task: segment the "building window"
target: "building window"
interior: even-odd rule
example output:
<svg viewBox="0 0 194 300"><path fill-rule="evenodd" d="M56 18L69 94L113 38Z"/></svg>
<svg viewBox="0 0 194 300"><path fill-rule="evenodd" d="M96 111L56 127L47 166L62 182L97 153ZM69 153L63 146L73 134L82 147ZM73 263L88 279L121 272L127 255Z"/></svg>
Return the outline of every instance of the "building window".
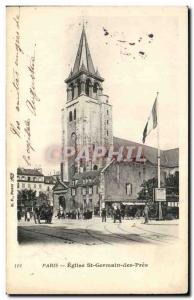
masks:
<svg viewBox="0 0 194 300"><path fill-rule="evenodd" d="M76 186L78 183L78 179L76 179L75 182Z"/></svg>
<svg viewBox="0 0 194 300"><path fill-rule="evenodd" d="M107 109L107 114L108 116L109 112Z"/></svg>
<svg viewBox="0 0 194 300"><path fill-rule="evenodd" d="M73 180L72 183L73 186L75 186L75 180Z"/></svg>
<svg viewBox="0 0 194 300"><path fill-rule="evenodd" d="M34 188L36 188L36 184L34 184Z"/></svg>
<svg viewBox="0 0 194 300"><path fill-rule="evenodd" d="M17 183L17 188L19 188L19 183Z"/></svg>
<svg viewBox="0 0 194 300"><path fill-rule="evenodd" d="M82 195L86 195L86 188L84 187L82 187Z"/></svg>
<svg viewBox="0 0 194 300"><path fill-rule="evenodd" d="M86 95L89 96L89 91L90 83L90 79L88 79L86 80L85 91Z"/></svg>
<svg viewBox="0 0 194 300"><path fill-rule="evenodd" d="M50 187L48 185L47 190L48 191L50 191Z"/></svg>
<svg viewBox="0 0 194 300"><path fill-rule="evenodd" d="M98 83L96 82L95 81L93 88L93 92L96 93L97 93L97 91L99 87Z"/></svg>
<svg viewBox="0 0 194 300"><path fill-rule="evenodd" d="M81 93L81 83L79 79L77 82L78 94L79 97Z"/></svg>
<svg viewBox="0 0 194 300"><path fill-rule="evenodd" d="M74 196L76 195L76 190L77 189L73 188L71 190L71 195Z"/></svg>
<svg viewBox="0 0 194 300"><path fill-rule="evenodd" d="M126 185L126 194L128 195L132 195L132 184L128 183Z"/></svg>
<svg viewBox="0 0 194 300"><path fill-rule="evenodd" d="M73 118L72 117L72 111L70 111L69 114L69 122L71 122Z"/></svg>
<svg viewBox="0 0 194 300"><path fill-rule="evenodd" d="M25 180L25 176L22 176L22 180Z"/></svg>
<svg viewBox="0 0 194 300"><path fill-rule="evenodd" d="M30 186L32 185L28 184L28 188L32 187Z"/></svg>
<svg viewBox="0 0 194 300"><path fill-rule="evenodd" d="M30 181L30 177L28 177L28 181Z"/></svg>
<svg viewBox="0 0 194 300"><path fill-rule="evenodd" d="M33 180L36 181L37 180L36 177L33 177Z"/></svg>
<svg viewBox="0 0 194 300"><path fill-rule="evenodd" d="M23 182L22 184L22 188L25 188L25 184Z"/></svg>
<svg viewBox="0 0 194 300"><path fill-rule="evenodd" d="M76 120L76 109L74 109L74 120Z"/></svg>
<svg viewBox="0 0 194 300"><path fill-rule="evenodd" d="M42 187L42 185L40 183L39 186L40 190Z"/></svg>
<svg viewBox="0 0 194 300"><path fill-rule="evenodd" d="M89 195L92 195L93 193L93 187L89 187Z"/></svg>
<svg viewBox="0 0 194 300"><path fill-rule="evenodd" d="M98 166L96 165L94 165L93 170L97 170L98 168Z"/></svg>
<svg viewBox="0 0 194 300"><path fill-rule="evenodd" d="M109 134L108 129L107 131L107 137Z"/></svg>
<svg viewBox="0 0 194 300"><path fill-rule="evenodd" d="M87 183L86 182L85 178L84 180L83 178L83 184Z"/></svg>
<svg viewBox="0 0 194 300"><path fill-rule="evenodd" d="M109 121L107 119L107 124L109 124Z"/></svg>

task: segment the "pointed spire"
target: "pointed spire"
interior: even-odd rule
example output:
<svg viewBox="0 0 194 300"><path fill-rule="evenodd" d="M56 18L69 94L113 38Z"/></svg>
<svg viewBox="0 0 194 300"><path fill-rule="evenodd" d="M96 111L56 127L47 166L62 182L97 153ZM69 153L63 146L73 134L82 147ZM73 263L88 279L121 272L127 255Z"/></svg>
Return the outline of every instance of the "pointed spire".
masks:
<svg viewBox="0 0 194 300"><path fill-rule="evenodd" d="M87 40L84 23L83 24L82 32L78 49L74 65L72 75L74 75L79 72L82 68L82 66L84 66L86 71L87 71L92 74L95 74L95 71L91 56Z"/></svg>

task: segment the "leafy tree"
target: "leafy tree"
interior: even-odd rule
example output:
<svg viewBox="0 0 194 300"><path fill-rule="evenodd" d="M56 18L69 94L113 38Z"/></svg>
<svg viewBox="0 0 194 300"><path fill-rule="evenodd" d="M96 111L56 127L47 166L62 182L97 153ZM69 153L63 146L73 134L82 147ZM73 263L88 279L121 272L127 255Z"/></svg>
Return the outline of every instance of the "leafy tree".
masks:
<svg viewBox="0 0 194 300"><path fill-rule="evenodd" d="M39 206L43 204L47 204L48 201L47 194L43 192L39 192L39 196L37 198L37 203Z"/></svg>
<svg viewBox="0 0 194 300"><path fill-rule="evenodd" d="M158 182L157 178L153 177L155 178L148 179L147 181L144 180L141 186L142 188L138 194L138 199L150 201L154 200L153 199L153 189L158 187Z"/></svg>
<svg viewBox="0 0 194 300"><path fill-rule="evenodd" d="M158 187L158 181L156 177L149 179L146 182L145 180L141 186L142 188L138 194L138 199L151 201L153 198L153 189ZM161 187L165 187L166 189L166 194L169 195L178 195L179 193L179 172L175 172L175 174L171 174L165 179L165 183L161 183Z"/></svg>
<svg viewBox="0 0 194 300"><path fill-rule="evenodd" d="M175 174L171 174L167 177L165 182L166 190L167 195L179 195L179 172L175 172Z"/></svg>
<svg viewBox="0 0 194 300"><path fill-rule="evenodd" d="M24 206L25 208L28 207L32 207L36 199L36 191L25 189L18 191L17 198L17 202L18 206Z"/></svg>

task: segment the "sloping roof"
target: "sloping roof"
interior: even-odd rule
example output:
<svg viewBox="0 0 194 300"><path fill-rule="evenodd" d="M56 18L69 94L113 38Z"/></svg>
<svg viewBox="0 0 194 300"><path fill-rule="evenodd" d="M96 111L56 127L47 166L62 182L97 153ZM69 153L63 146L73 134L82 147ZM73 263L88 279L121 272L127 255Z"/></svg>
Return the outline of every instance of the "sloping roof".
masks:
<svg viewBox="0 0 194 300"><path fill-rule="evenodd" d="M52 189L55 191L60 190L65 190L63 189L67 190L68 188L68 187L65 183L60 180L57 180L57 181Z"/></svg>
<svg viewBox="0 0 194 300"><path fill-rule="evenodd" d="M74 187L73 182L73 180L78 180L77 184L80 185L91 185L98 184L99 182L99 178L102 168L101 168L97 170L84 171L83 173L77 173L73 176L72 180L69 185L70 187ZM89 182L83 183L83 179L90 179L93 181Z"/></svg>
<svg viewBox="0 0 194 300"><path fill-rule="evenodd" d="M173 167L178 166L179 166L179 148L175 148L175 149L164 150L164 154L166 158L167 163L168 165Z"/></svg>
<svg viewBox="0 0 194 300"><path fill-rule="evenodd" d="M97 78L101 81L105 80L100 76L100 75L98 70L95 71L94 65L92 59L88 44L85 30L84 25L83 27L80 40L78 49L75 60L73 70L72 69L66 81L67 83L71 78L75 77L81 72L87 73Z"/></svg>
<svg viewBox="0 0 194 300"><path fill-rule="evenodd" d="M22 168L18 168L17 171L17 175L22 175L37 176L44 176L40 170L36 169L30 169Z"/></svg>
<svg viewBox="0 0 194 300"><path fill-rule="evenodd" d="M113 143L115 147L116 148L122 146L137 146L135 147L141 146L142 148L143 157L149 161L151 163L155 165L157 164L157 148L152 147L139 143L133 142L129 140L122 139L117 137L113 137ZM161 150L160 152L161 166L170 167L178 167L179 165L179 149L177 148L173 149L167 150ZM137 149L135 149L134 151L134 155L136 150L137 153Z"/></svg>
<svg viewBox="0 0 194 300"><path fill-rule="evenodd" d="M49 184L55 184L56 183L56 179L52 176L44 176L44 183Z"/></svg>
<svg viewBox="0 0 194 300"><path fill-rule="evenodd" d="M86 70L90 73L94 75L95 73L95 71L91 56L88 44L84 26L83 27L82 32L78 49L74 65L72 75L74 75L79 72L80 68L84 66Z"/></svg>

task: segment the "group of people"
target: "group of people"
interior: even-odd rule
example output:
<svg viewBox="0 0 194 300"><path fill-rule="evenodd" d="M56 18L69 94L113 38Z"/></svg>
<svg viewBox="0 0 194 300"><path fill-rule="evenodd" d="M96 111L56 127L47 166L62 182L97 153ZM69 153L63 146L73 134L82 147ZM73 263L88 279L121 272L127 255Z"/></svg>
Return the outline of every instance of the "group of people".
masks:
<svg viewBox="0 0 194 300"><path fill-rule="evenodd" d="M53 214L52 207L46 204L42 204L41 206L33 206L35 207L25 209L25 211L22 211L18 209L17 213L17 217L18 221L21 221L22 219L25 221L30 222L33 218L35 222L36 223L40 223L40 220L45 220L46 223L51 223Z"/></svg>
<svg viewBox="0 0 194 300"><path fill-rule="evenodd" d="M24 216L24 221L28 221L29 222L31 220L32 216L32 212L29 210L28 210L23 213L19 210L17 212L17 217L18 221L21 221Z"/></svg>
<svg viewBox="0 0 194 300"><path fill-rule="evenodd" d="M121 210L120 211L119 207L115 207L111 215L112 215L114 222L115 223L117 219L121 224L122 220L121 222L122 217ZM105 208L103 208L101 212L102 222L106 222L107 216L107 212Z"/></svg>
<svg viewBox="0 0 194 300"><path fill-rule="evenodd" d="M110 210L109 213L109 214L112 218L115 224L116 220L117 220L121 223L125 216L124 210L122 210L117 206L112 209L110 214ZM144 208L143 211L141 209L137 209L137 210L134 216L137 219L139 219L141 216L144 217L144 224L147 224L149 220L149 207L147 203L146 203ZM103 208L101 212L102 222L106 222L107 216L107 212L106 208Z"/></svg>
<svg viewBox="0 0 194 300"><path fill-rule="evenodd" d="M93 214L92 211L88 210L83 211L83 212L78 210L74 210L66 212L62 211L62 212L59 210L56 217L59 219L79 219L77 220L82 219L91 219Z"/></svg>

